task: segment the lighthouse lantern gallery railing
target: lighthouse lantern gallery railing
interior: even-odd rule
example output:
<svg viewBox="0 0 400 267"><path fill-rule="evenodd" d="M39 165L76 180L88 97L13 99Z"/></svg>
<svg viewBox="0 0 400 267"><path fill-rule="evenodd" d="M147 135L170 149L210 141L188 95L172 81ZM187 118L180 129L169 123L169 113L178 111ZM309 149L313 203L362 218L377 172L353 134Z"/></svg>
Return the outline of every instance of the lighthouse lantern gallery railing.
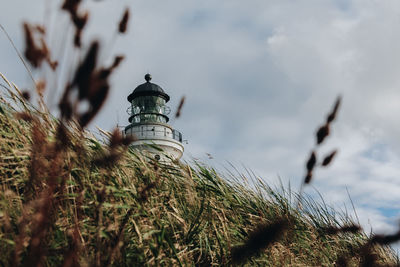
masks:
<svg viewBox="0 0 400 267"><path fill-rule="evenodd" d="M139 139L141 138L152 137L167 138L171 138L181 143L183 142L182 132L181 134L178 130L173 129L172 131L168 131L165 127L164 130L160 130L153 128L150 129L145 127L139 127L141 128L132 129L131 128L130 133L136 135Z"/></svg>

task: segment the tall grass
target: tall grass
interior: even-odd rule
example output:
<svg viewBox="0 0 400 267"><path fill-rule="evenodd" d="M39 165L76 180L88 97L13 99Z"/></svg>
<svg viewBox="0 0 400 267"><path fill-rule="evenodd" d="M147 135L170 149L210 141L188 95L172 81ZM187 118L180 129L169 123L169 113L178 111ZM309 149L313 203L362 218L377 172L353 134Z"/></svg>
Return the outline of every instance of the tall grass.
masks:
<svg viewBox="0 0 400 267"><path fill-rule="evenodd" d="M321 205L307 197L303 197L303 211L297 210L295 205L289 203L288 192L270 187L260 180L253 182L255 189L250 189L243 184L241 176L223 178L213 169L198 162L188 164L164 165L150 160L130 149L124 152L124 147L119 147L122 153L118 161L111 165L98 164L98 159L109 156L113 144L104 145L89 134L72 125L67 128L68 144L64 149L62 162L43 151L31 151L37 147L34 127L39 127L43 142L56 143L60 122L31 110L28 112L42 122L38 125L32 120L27 121L3 100L0 118L1 153L0 160L1 189L0 194L0 261L6 266L14 265L41 266L89 266L196 265L201 266L243 264L250 266L332 266L344 254L349 266L358 265L362 259L361 247L368 239L364 233L335 233L326 229L338 229L350 222L348 217L334 216L327 207ZM379 263L395 263L393 253L387 248L378 246L373 249ZM44 160L42 169L36 169L32 165L34 156ZM52 169L57 169L59 176L51 177ZM36 180L32 180L32 168L36 173ZM291 197L296 200L299 196L291 192ZM271 225L275 225L274 231L268 234ZM109 133L109 138L114 138L113 133ZM49 196L49 189L55 187ZM256 236L264 236L260 241Z"/></svg>

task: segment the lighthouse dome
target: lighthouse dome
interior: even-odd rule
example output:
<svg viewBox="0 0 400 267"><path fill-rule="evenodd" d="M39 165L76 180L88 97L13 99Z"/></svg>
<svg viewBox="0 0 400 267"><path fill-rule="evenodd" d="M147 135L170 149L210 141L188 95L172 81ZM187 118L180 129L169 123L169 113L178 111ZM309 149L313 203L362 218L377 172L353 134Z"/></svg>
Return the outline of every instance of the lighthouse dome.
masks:
<svg viewBox="0 0 400 267"><path fill-rule="evenodd" d="M128 101L130 102L135 98L139 96L158 96L163 98L168 102L170 98L168 94L166 94L162 88L158 85L150 82L152 78L150 74L146 74L145 77L146 82L136 87L134 91L128 96Z"/></svg>

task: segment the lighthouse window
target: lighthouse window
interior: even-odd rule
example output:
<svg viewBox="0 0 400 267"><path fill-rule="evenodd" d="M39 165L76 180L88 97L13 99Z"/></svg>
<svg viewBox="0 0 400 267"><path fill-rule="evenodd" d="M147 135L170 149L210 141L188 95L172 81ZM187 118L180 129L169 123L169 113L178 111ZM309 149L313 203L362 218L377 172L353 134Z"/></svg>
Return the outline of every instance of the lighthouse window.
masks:
<svg viewBox="0 0 400 267"><path fill-rule="evenodd" d="M132 106L132 114L138 114L140 112L140 108L137 106Z"/></svg>

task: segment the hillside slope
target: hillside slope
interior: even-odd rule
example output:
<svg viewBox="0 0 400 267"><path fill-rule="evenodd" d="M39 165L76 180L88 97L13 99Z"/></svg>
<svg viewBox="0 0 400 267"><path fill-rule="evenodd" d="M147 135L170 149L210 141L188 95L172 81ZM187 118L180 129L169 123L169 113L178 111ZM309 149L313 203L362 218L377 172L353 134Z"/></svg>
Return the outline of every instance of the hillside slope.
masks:
<svg viewBox="0 0 400 267"><path fill-rule="evenodd" d="M292 207L290 198L296 199L296 194L273 189L254 178L241 175L221 175L214 170L200 163L165 165L149 160L129 149L128 142L116 132L108 134L108 145L104 145L89 134L81 132L73 125L63 127L47 114L34 111L27 107L21 112L17 112L2 99L0 114L0 256L1 266L19 265L32 266L191 266L232 265L261 266L350 266L377 264L395 265L395 258L392 251L387 248L376 246L367 252L362 248L368 237L363 233L355 233L358 229L336 234L334 229L352 223L345 218L335 218L328 209L308 200L300 213ZM252 186L255 190L246 185L246 178Z"/></svg>

